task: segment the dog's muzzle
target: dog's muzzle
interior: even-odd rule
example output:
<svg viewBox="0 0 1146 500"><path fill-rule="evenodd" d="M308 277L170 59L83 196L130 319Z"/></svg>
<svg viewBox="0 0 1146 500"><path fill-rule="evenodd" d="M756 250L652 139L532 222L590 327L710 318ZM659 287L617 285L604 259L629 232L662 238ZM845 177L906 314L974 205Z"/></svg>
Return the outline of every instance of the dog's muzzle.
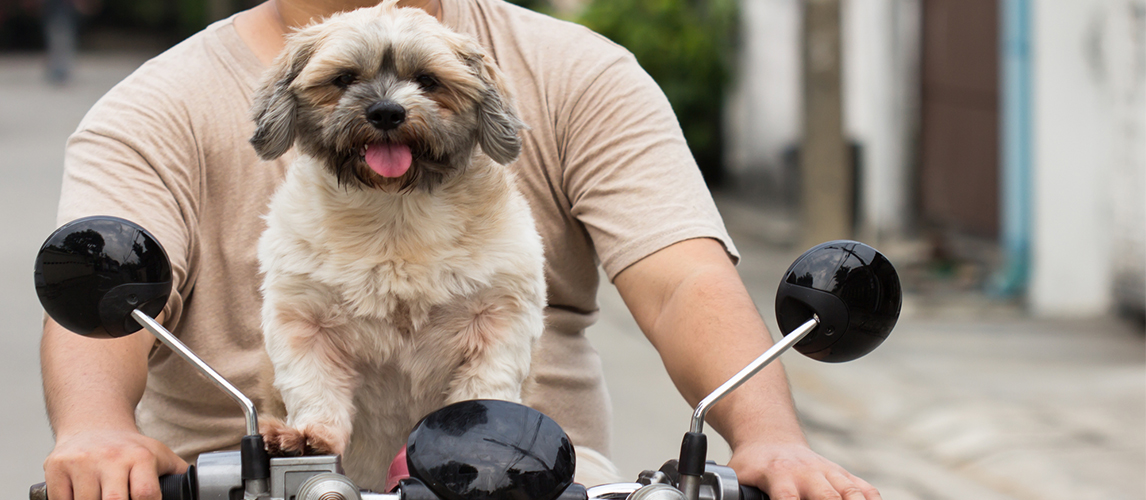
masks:
<svg viewBox="0 0 1146 500"><path fill-rule="evenodd" d="M391 101L382 101L372 104L366 111L366 117L367 121L380 130L388 131L396 128L404 122L406 117L406 110L401 106Z"/></svg>

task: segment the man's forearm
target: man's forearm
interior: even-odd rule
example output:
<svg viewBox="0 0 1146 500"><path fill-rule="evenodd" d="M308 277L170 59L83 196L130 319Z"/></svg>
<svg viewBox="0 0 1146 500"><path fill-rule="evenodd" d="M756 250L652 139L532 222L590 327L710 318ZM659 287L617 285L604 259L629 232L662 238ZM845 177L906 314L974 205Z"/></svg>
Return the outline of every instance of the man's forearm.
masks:
<svg viewBox="0 0 1146 500"><path fill-rule="evenodd" d="M650 333L671 376L684 397L694 406L709 393L750 363L772 345L767 329L750 298L737 277L732 281L717 270L700 268L696 277L683 283L666 306L664 313ZM786 375L780 363L773 363L712 407L707 418L710 425L724 436L734 450L739 442L761 438L777 441L804 441L793 406Z"/></svg>
<svg viewBox="0 0 1146 500"><path fill-rule="evenodd" d="M144 391L147 374L147 357L153 341L145 331L117 339L92 339L73 334L49 319L45 324L41 347L41 362L46 406L53 430L59 436L92 429L135 429L134 410Z"/></svg>
<svg viewBox="0 0 1146 500"><path fill-rule="evenodd" d="M664 282L651 289L638 273L618 276L616 282L643 330L659 352L674 383L690 404L694 405L772 345L766 326L722 247L716 241L703 239L683 242L673 246L670 254L694 264L685 266L655 261L645 262ZM711 408L707 421L735 448L739 442L763 439L787 442L805 442L795 413L783 368L775 362ZM650 295L661 298L654 301L631 299ZM657 259L665 255L653 255L648 259Z"/></svg>
<svg viewBox="0 0 1146 500"><path fill-rule="evenodd" d="M134 410L144 391L147 375L147 357L153 342L148 332L140 332L118 339L92 339L72 334L50 320L45 325L41 348L42 369L46 404L56 439L55 447L43 463L49 498L84 500L108 499L161 500L158 476L186 470L187 464L162 443L139 433L135 425Z"/></svg>
<svg viewBox="0 0 1146 500"><path fill-rule="evenodd" d="M682 241L645 258L618 274L614 281L641 328L657 348L674 383L690 403L695 404L772 345L766 327L721 245L712 239ZM880 494L873 486L810 450L804 437L793 406L785 374L778 363L768 367L711 408L707 421L729 442L734 453L729 463L742 483L756 485L775 499L850 500L879 500Z"/></svg>

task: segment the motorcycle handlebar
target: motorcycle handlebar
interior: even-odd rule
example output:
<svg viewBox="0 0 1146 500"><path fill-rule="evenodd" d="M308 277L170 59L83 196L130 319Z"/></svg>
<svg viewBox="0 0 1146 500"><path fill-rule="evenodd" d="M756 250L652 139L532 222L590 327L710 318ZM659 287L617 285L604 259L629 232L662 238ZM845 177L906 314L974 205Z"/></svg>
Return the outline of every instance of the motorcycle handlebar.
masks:
<svg viewBox="0 0 1146 500"><path fill-rule="evenodd" d="M749 485L739 485L740 495L740 500L769 500L769 496L756 487Z"/></svg>
<svg viewBox="0 0 1146 500"><path fill-rule="evenodd" d="M194 467L192 464L186 473L165 475L159 478L162 500L195 500L194 490L198 487L195 483ZM739 485L740 500L769 500L768 496L756 487L747 485ZM29 494L29 500L49 500L46 483L42 482L31 486ZM380 494L363 492L362 500L394 500L399 497L394 494ZM588 495L589 500L596 500L592 495Z"/></svg>
<svg viewBox="0 0 1146 500"><path fill-rule="evenodd" d="M159 483L162 500L195 500L197 487L195 472L195 466L191 465L185 473L164 475L159 477ZM29 494L29 500L49 500L46 482L41 482L30 487Z"/></svg>

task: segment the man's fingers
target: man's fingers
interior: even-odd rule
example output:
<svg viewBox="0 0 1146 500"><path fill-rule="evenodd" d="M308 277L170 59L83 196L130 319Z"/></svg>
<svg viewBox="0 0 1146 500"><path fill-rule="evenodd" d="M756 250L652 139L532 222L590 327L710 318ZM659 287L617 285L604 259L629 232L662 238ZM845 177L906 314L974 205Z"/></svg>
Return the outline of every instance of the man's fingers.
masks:
<svg viewBox="0 0 1146 500"><path fill-rule="evenodd" d="M791 482L784 482L776 481L769 485L767 490L768 495L771 500L800 500L800 494L796 484Z"/></svg>
<svg viewBox="0 0 1146 500"><path fill-rule="evenodd" d="M188 466L182 459L160 442L132 431L95 431L60 441L44 463L49 500L162 500L158 480L158 475L185 471Z"/></svg>
<svg viewBox="0 0 1146 500"><path fill-rule="evenodd" d="M744 482L756 485L767 492L773 500L882 500L878 490L862 479L850 473L838 465L821 457L805 446L761 445L742 447L735 452L729 464Z"/></svg>
<svg viewBox="0 0 1146 500"><path fill-rule="evenodd" d="M104 469L98 486L100 494L97 498L102 498L102 500L130 500L128 485L128 471L118 468Z"/></svg>
<svg viewBox="0 0 1146 500"><path fill-rule="evenodd" d="M46 469L45 474L45 479L47 486L48 498L52 500L73 500L73 486L67 475L58 473Z"/></svg>
<svg viewBox="0 0 1146 500"><path fill-rule="evenodd" d="M100 471L94 467L89 467L90 463L86 461L87 457L66 454L62 456L57 455L49 457L44 466L49 500L101 500L102 493Z"/></svg>
<svg viewBox="0 0 1146 500"><path fill-rule="evenodd" d="M849 473L843 472L833 472L826 475L828 480L836 491L838 491L844 500L883 500L877 489L862 479Z"/></svg>
<svg viewBox="0 0 1146 500"><path fill-rule="evenodd" d="M98 475L94 474L73 474L71 478L72 489L71 493L74 500L101 500L101 489Z"/></svg>
<svg viewBox="0 0 1146 500"><path fill-rule="evenodd" d="M161 500L161 494L158 479L159 475L153 462L143 462L135 465L131 470L128 479L128 483L132 500Z"/></svg>
<svg viewBox="0 0 1146 500"><path fill-rule="evenodd" d="M763 488L772 500L882 500L878 491L865 481L837 467L818 469L805 464L805 466L783 472L776 471L771 474L767 474L761 482L768 483L767 488Z"/></svg>
<svg viewBox="0 0 1146 500"><path fill-rule="evenodd" d="M771 484L768 493L771 500L854 500L846 497L837 491L833 484L819 473L794 476L782 481L776 481Z"/></svg>
<svg viewBox="0 0 1146 500"><path fill-rule="evenodd" d="M185 472L189 467L188 463L168 448L164 447L158 450L152 450L156 458L156 471L157 475L164 475Z"/></svg>
<svg viewBox="0 0 1146 500"><path fill-rule="evenodd" d="M145 460L137 460L131 470L129 480L131 496L131 500L161 500L162 494L159 484L158 476L185 472L189 465L171 450L157 441L146 438L144 444L150 450Z"/></svg>
<svg viewBox="0 0 1146 500"><path fill-rule="evenodd" d="M162 450L155 450L155 462L151 467L155 467L155 471L158 476L163 476L169 474L180 474L187 471L187 463L172 451L164 449Z"/></svg>
<svg viewBox="0 0 1146 500"><path fill-rule="evenodd" d="M822 476L818 475L805 483L806 493L803 497L810 500L846 500L841 492L837 490L832 483Z"/></svg>

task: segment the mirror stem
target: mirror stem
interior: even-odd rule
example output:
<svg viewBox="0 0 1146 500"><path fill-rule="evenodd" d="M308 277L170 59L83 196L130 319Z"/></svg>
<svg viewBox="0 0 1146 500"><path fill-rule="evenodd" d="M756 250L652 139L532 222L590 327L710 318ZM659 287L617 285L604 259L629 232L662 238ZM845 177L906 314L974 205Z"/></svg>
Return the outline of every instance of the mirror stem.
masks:
<svg viewBox="0 0 1146 500"><path fill-rule="evenodd" d="M729 393L741 385L788 349L800 341L818 326L819 322L818 316L814 316L784 337L751 363L707 396L697 405L691 421L690 432L703 433L704 420L709 408Z"/></svg>
<svg viewBox="0 0 1146 500"><path fill-rule="evenodd" d="M131 313L134 319L168 347L194 366L217 386L242 406L246 422L246 428L247 435L259 435L257 416L257 411L252 401L193 352L177 338L151 317L137 309Z"/></svg>
<svg viewBox="0 0 1146 500"><path fill-rule="evenodd" d="M187 361L233 399L240 404L244 412L247 434L240 441L241 475L244 485L244 499L251 500L266 498L269 493L270 461L262 435L258 432L257 411L252 401L192 351L159 323L142 311L135 309L131 314L134 319L163 343Z"/></svg>
<svg viewBox="0 0 1146 500"><path fill-rule="evenodd" d="M682 443L678 467L679 476L678 487L686 500L700 500L700 487L706 467L707 440L703 432L704 419L709 409L730 392L737 388L788 349L800 341L819 325L819 317L813 314L813 317L788 334L731 378L703 399L697 406L693 415L690 431L686 434Z"/></svg>

